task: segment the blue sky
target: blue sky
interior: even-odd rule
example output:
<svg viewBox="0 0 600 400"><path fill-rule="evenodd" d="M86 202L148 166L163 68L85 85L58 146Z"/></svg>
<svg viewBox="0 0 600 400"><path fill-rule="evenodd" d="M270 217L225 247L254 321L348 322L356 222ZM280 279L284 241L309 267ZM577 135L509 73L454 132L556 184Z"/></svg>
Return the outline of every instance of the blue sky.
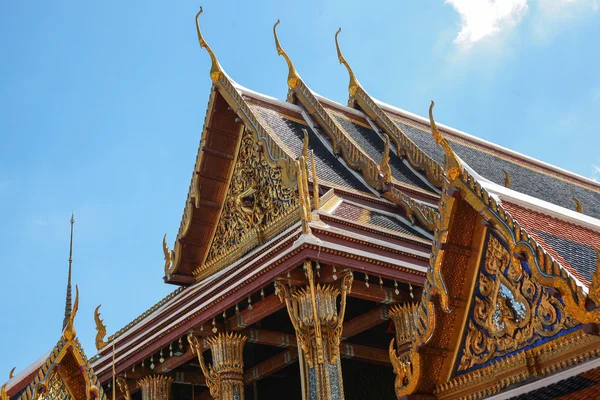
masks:
<svg viewBox="0 0 600 400"><path fill-rule="evenodd" d="M210 88L208 54L197 45L194 22L199 2L129 1L90 2L5 1L0 3L0 202L0 264L2 268L0 314L0 382L14 365L19 371L57 343L64 310L70 214L75 211L74 282L79 284L81 296L76 328L89 356L95 354L93 310L99 303L109 332L113 333L176 288L163 283L162 235L166 232L172 244L179 225L198 146ZM436 101L436 120L588 177L593 177L600 144L596 120L600 106L600 51L600 0L434 0L407 2L373 0L369 2L327 1L204 2L202 31L230 77L252 90L285 99L287 70L284 60L276 54L272 36L272 24L280 17L279 38L303 78L315 92L345 104L348 75L335 56L334 33L342 25L340 40L344 54L364 87L373 97L424 116L431 99Z"/></svg>

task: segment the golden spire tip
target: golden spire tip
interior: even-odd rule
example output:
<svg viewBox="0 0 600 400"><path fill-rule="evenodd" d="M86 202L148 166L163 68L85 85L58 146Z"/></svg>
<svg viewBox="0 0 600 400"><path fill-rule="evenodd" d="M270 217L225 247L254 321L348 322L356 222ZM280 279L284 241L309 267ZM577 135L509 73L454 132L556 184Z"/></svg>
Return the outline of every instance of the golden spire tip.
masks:
<svg viewBox="0 0 600 400"><path fill-rule="evenodd" d="M273 31L275 42L276 48L279 55L283 56L286 61L288 65L289 72L288 73L288 80L287 80L289 88L295 88L300 78L291 60L280 44L278 37L276 28L280 23L279 18L273 27Z"/></svg>
<svg viewBox="0 0 600 400"><path fill-rule="evenodd" d="M338 58L339 62L345 66L349 74L350 78L348 89L351 95L355 94L360 86L360 85L348 63L343 56L339 45L338 36L342 30L341 26L335 34L335 40Z"/></svg>
<svg viewBox="0 0 600 400"><path fill-rule="evenodd" d="M215 83L220 80L223 74L223 71L214 53L210 47L205 40L201 32L199 22L199 18L203 11L202 5L200 9L196 16L196 24L198 40L201 48L205 48L209 54L211 58L212 63L210 73L211 78Z"/></svg>
<svg viewBox="0 0 600 400"><path fill-rule="evenodd" d="M446 166L445 164L446 175L451 181L455 180L462 172L462 166L458 158L450 146L449 142L442 136L435 122L433 115L433 110L435 103L432 99L429 109L429 114L430 124L432 135L438 145L441 145L444 150L446 154Z"/></svg>

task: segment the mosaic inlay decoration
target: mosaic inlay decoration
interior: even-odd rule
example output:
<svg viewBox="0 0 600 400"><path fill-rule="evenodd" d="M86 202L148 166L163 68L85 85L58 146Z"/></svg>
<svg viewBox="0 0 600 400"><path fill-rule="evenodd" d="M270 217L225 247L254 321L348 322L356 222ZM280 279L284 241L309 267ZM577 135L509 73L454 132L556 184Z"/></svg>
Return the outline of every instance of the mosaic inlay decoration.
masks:
<svg viewBox="0 0 600 400"><path fill-rule="evenodd" d="M572 330L576 326L576 322L566 314L562 298L550 294L549 290L533 279L528 264L510 253L505 242L494 233L489 233L475 288L461 354L459 356L456 372L461 373L487 365L494 360L526 349Z"/></svg>

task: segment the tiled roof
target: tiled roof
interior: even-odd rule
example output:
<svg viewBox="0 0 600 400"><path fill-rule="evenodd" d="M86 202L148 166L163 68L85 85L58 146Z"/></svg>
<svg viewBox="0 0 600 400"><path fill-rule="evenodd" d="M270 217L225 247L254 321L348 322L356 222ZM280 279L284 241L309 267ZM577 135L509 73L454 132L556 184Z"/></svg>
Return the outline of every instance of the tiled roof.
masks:
<svg viewBox="0 0 600 400"><path fill-rule="evenodd" d="M385 142L375 131L351 120L338 113L333 113L334 117L344 130L354 141L358 143L368 156L377 163L380 164L384 150ZM390 151L390 165L392 172L392 176L401 182L423 189L431 191L431 188L408 167L395 153Z"/></svg>
<svg viewBox="0 0 600 400"><path fill-rule="evenodd" d="M503 170L507 171L511 178L511 189L549 202L573 210L575 209L574 197L580 200L585 214L600 219L600 190L596 191L577 183L568 177L550 173L542 168L536 168L529 163L519 161L492 149L483 148L481 145L468 143L466 139L459 141L451 135L446 135L454 152L479 174L497 184L504 185L505 176ZM435 142L428 130L397 121L397 125L426 153L439 163L444 164L444 152Z"/></svg>
<svg viewBox="0 0 600 400"><path fill-rule="evenodd" d="M425 236L414 229L408 224L393 216L378 212L344 201L334 210L333 215L363 224L369 224L389 230L422 238L426 238Z"/></svg>
<svg viewBox="0 0 600 400"><path fill-rule="evenodd" d="M309 136L309 149L313 150L315 155L315 165L318 177L322 180L339 185L366 192L370 191L365 184L348 170L325 146L308 126L293 120L277 112L277 111L256 105L251 106L269 126L273 131L285 144L295 156L300 156L302 152L304 135L302 128L307 129Z"/></svg>
<svg viewBox="0 0 600 400"><path fill-rule="evenodd" d="M594 247L600 247L600 233L582 227L535 211L530 210L510 202L503 201L502 205L519 223L545 249L558 261L582 282L589 284L593 273L596 269L596 254Z"/></svg>
<svg viewBox="0 0 600 400"><path fill-rule="evenodd" d="M542 388L512 398L512 400L585 400L600 399L600 385L597 384L600 382L600 368L596 368L562 380Z"/></svg>

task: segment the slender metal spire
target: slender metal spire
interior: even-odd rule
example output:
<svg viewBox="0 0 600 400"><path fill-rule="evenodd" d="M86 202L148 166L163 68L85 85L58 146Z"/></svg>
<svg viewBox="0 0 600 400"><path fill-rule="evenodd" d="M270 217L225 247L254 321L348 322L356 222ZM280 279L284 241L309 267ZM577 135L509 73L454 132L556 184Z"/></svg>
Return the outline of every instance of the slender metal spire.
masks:
<svg viewBox="0 0 600 400"><path fill-rule="evenodd" d="M64 330L68 323L72 312L72 288L71 284L72 268L72 259L73 241L74 217L73 213L70 222L71 222L70 241L69 262L68 277L66 297L65 312L62 329Z"/></svg>

